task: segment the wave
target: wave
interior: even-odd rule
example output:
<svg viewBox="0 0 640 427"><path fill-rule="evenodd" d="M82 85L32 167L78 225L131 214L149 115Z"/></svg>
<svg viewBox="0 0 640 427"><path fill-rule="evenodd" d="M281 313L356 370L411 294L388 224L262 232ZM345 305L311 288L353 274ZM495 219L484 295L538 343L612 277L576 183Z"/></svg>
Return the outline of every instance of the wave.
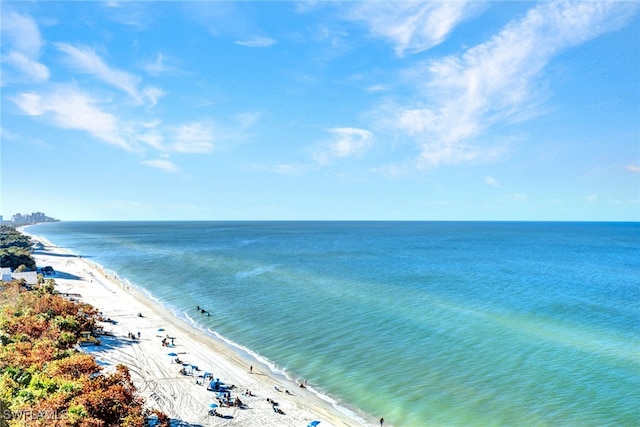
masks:
<svg viewBox="0 0 640 427"><path fill-rule="evenodd" d="M266 266L258 267L253 269L236 273L236 278L243 279L260 275L273 271L278 265L268 265Z"/></svg>

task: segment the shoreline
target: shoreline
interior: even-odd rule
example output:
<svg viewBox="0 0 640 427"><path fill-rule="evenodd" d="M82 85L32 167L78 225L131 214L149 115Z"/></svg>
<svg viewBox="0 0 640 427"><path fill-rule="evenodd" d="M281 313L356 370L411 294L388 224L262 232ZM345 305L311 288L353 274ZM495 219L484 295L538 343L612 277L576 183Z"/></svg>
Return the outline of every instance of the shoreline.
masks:
<svg viewBox="0 0 640 427"><path fill-rule="evenodd" d="M147 407L161 410L170 417L175 425L188 426L222 425L255 426L305 426L312 421L320 421L320 426L363 426L376 424L372 417L338 403L333 398L310 387L302 388L282 370L251 350L233 342L211 330L198 327L198 323L186 313L173 312L145 290L136 287L101 266L22 228L21 231L43 246L32 253L38 266L51 265L57 273L53 276L58 291L90 304L117 323L101 323L108 335L100 337L103 345L83 347L83 350L95 356L99 364L108 370L121 363L128 367L140 396L144 398ZM232 398L239 397L248 408L226 407L215 408L221 417L208 415L209 405L216 402L215 393L207 390L206 384L196 385L197 373L201 376L207 371L224 383L236 385L231 392ZM178 355L181 361L199 367L194 376L179 375L179 365L174 363L169 353ZM175 347L164 347L160 341L167 336L174 338ZM128 334L138 335L142 338L132 341ZM267 399L279 402L275 408ZM254 396L243 395L249 389ZM276 412L279 408L284 414Z"/></svg>

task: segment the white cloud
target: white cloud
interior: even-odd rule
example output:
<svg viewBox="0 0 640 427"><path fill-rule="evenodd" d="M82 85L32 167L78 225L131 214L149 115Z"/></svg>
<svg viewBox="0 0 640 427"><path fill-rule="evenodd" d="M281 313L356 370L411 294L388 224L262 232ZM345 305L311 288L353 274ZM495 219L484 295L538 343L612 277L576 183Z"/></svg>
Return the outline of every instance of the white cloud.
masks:
<svg viewBox="0 0 640 427"><path fill-rule="evenodd" d="M358 21L362 21L369 25L371 31L374 35L389 39L395 44L395 51L398 56L403 56L405 52L416 53L429 49L441 43L458 24L472 14L476 14L483 7L481 2L474 1L470 2L462 1L439 1L435 2L413 1L391 2L383 1L358 2L358 6L351 10L350 17Z"/></svg>
<svg viewBox="0 0 640 427"><path fill-rule="evenodd" d="M51 119L59 128L82 130L105 142L130 150L130 146L121 135L120 124L115 116L99 109L96 102L88 95L70 87L64 87L45 94L40 94L33 92L22 93L11 99L25 114L32 116L44 116Z"/></svg>
<svg viewBox="0 0 640 427"><path fill-rule="evenodd" d="M235 116L236 120L242 128L247 128L258 122L262 114L258 112L243 112L245 113L240 113Z"/></svg>
<svg viewBox="0 0 640 427"><path fill-rule="evenodd" d="M160 169L164 171L173 173L175 172L179 172L180 168L171 161L167 159L155 159L143 161L143 164L152 167Z"/></svg>
<svg viewBox="0 0 640 427"><path fill-rule="evenodd" d="M500 187L500 185L498 181L493 177L491 176L487 176L485 179L485 183L490 186L495 187Z"/></svg>
<svg viewBox="0 0 640 427"><path fill-rule="evenodd" d="M210 123L204 122L195 122L183 125L177 128L173 137L173 142L168 149L171 151L186 153L208 153L214 150L214 136L213 127Z"/></svg>
<svg viewBox="0 0 640 427"><path fill-rule="evenodd" d="M150 86L148 86L143 89L143 93L146 98L150 101L152 107L156 105L158 101L159 98L165 96L165 92L162 90L156 87Z"/></svg>
<svg viewBox="0 0 640 427"><path fill-rule="evenodd" d="M13 12L6 12L2 14L1 24L2 22L2 31L7 39L13 48L31 58L37 57L43 44L39 28L31 16L23 15Z"/></svg>
<svg viewBox="0 0 640 427"><path fill-rule="evenodd" d="M140 124L143 130L135 135L135 139L147 146L164 153L178 152L179 153L194 153L199 154L212 152L215 148L214 143L215 138L213 125L209 121L194 122L177 126L161 126L161 121L155 120L153 121Z"/></svg>
<svg viewBox="0 0 640 427"><path fill-rule="evenodd" d="M10 65L28 79L35 82L42 82L48 80L49 76L49 69L43 64L38 61L43 43L39 29L33 18L27 15L23 15L10 11L5 11L1 16L1 24L3 39L3 44L7 46L11 49L7 54L3 56L2 60Z"/></svg>
<svg viewBox="0 0 640 427"><path fill-rule="evenodd" d="M163 152L167 150L163 143L165 139L163 135L160 131L154 130L150 130L152 131L145 132L137 135L137 141L141 142L148 146ZM145 124L142 125L145 127Z"/></svg>
<svg viewBox="0 0 640 427"><path fill-rule="evenodd" d="M35 60L29 58L20 52L12 51L3 60L22 73L34 82L40 82L47 81L50 75L48 67Z"/></svg>
<svg viewBox="0 0 640 427"><path fill-rule="evenodd" d="M10 141L17 140L19 135L3 127L0 127L0 141L7 141L12 140Z"/></svg>
<svg viewBox="0 0 640 427"><path fill-rule="evenodd" d="M362 153L368 149L373 138L373 134L368 130L353 128L336 128L328 130L337 138L337 140L331 144L331 152L337 157L344 157Z"/></svg>
<svg viewBox="0 0 640 427"><path fill-rule="evenodd" d="M267 37L261 37L257 36L259 37L255 37L245 40L239 40L234 43L244 46L251 47L257 47L262 48L271 46L277 43L274 39Z"/></svg>
<svg viewBox="0 0 640 427"><path fill-rule="evenodd" d="M153 76L160 76L164 74L169 74L173 75L180 74L186 74L178 68L175 64L179 63L180 61L174 57L161 53L158 53L154 59L145 61L140 64L143 69L149 74Z"/></svg>
<svg viewBox="0 0 640 427"><path fill-rule="evenodd" d="M40 95L33 93L23 93L12 99L13 102L26 114L32 116L38 116L43 114L46 110L42 105L42 98Z"/></svg>
<svg viewBox="0 0 640 427"><path fill-rule="evenodd" d="M524 17L511 23L485 43L472 47L463 53L429 61L407 74L415 80L421 96L410 105L393 107L392 119L403 132L422 141L421 165L426 167L465 162L499 154L500 149L480 147L470 141L482 134L485 129L498 123L521 120L523 116L534 114L540 98L539 79L545 66L562 51L617 28L635 12L637 7L629 2L543 2L530 9Z"/></svg>
<svg viewBox="0 0 640 427"><path fill-rule="evenodd" d="M322 152L315 153L315 159L318 163L325 164L332 158L339 158L357 155L361 155L367 151L371 145L373 140L373 133L367 130L355 128L335 128L327 130L335 137Z"/></svg>
<svg viewBox="0 0 640 427"><path fill-rule="evenodd" d="M214 132L213 125L206 121L189 123L173 127L163 126L161 121L157 119L145 122L132 119L126 121L113 114L100 109L97 102L88 95L73 87L64 86L47 93L25 92L11 99L24 114L31 116L41 116L61 128L85 131L101 141L121 147L129 151L151 149L163 154L172 152L187 153L211 153L214 148ZM178 171L177 166L165 159L161 161L149 161L148 165L170 171Z"/></svg>
<svg viewBox="0 0 640 427"><path fill-rule="evenodd" d="M640 173L640 166L634 165L629 165L624 168L627 170L636 173Z"/></svg>
<svg viewBox="0 0 640 427"><path fill-rule="evenodd" d="M162 122L163 121L159 119L155 119L149 122L144 122L142 125L143 127L148 128L155 128L159 126Z"/></svg>
<svg viewBox="0 0 640 427"><path fill-rule="evenodd" d="M373 85L367 88L366 90L370 92L380 92L387 91L389 88L387 86L380 84L376 84L378 85Z"/></svg>
<svg viewBox="0 0 640 427"><path fill-rule="evenodd" d="M150 61L143 64L143 68L150 74L156 76L164 73L169 70L164 61L163 54L159 53L154 61Z"/></svg>
<svg viewBox="0 0 640 427"><path fill-rule="evenodd" d="M84 46L77 47L66 43L55 43L55 46L61 51L67 54L71 65L79 71L84 73L93 74L101 80L129 94L140 104L143 97L139 94L137 87L141 78L139 78L125 71L113 68L106 64L102 58L96 54L94 50Z"/></svg>

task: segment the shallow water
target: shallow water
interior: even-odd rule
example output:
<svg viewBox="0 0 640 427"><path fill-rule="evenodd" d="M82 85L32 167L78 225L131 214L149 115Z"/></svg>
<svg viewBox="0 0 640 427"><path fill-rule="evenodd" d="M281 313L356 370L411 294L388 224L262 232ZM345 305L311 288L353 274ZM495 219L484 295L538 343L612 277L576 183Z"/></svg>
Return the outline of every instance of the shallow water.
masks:
<svg viewBox="0 0 640 427"><path fill-rule="evenodd" d="M521 425L640 426L640 224L632 223L369 222L62 222L33 226L28 230L102 265L156 297L181 316L192 318L201 329L210 329L266 358L293 378L305 378L317 389L397 426L448 425ZM212 314L209 318L196 313L195 305L206 307Z"/></svg>

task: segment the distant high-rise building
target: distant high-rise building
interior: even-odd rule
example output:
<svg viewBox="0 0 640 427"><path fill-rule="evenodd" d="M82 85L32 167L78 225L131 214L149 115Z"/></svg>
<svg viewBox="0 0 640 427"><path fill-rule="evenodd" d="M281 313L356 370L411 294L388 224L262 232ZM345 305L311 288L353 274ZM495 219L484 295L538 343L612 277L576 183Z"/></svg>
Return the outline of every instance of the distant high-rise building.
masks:
<svg viewBox="0 0 640 427"><path fill-rule="evenodd" d="M35 212L30 214L25 214L17 213L12 216L11 222L15 224L32 224L46 222L55 222L59 220L47 216L41 212Z"/></svg>

